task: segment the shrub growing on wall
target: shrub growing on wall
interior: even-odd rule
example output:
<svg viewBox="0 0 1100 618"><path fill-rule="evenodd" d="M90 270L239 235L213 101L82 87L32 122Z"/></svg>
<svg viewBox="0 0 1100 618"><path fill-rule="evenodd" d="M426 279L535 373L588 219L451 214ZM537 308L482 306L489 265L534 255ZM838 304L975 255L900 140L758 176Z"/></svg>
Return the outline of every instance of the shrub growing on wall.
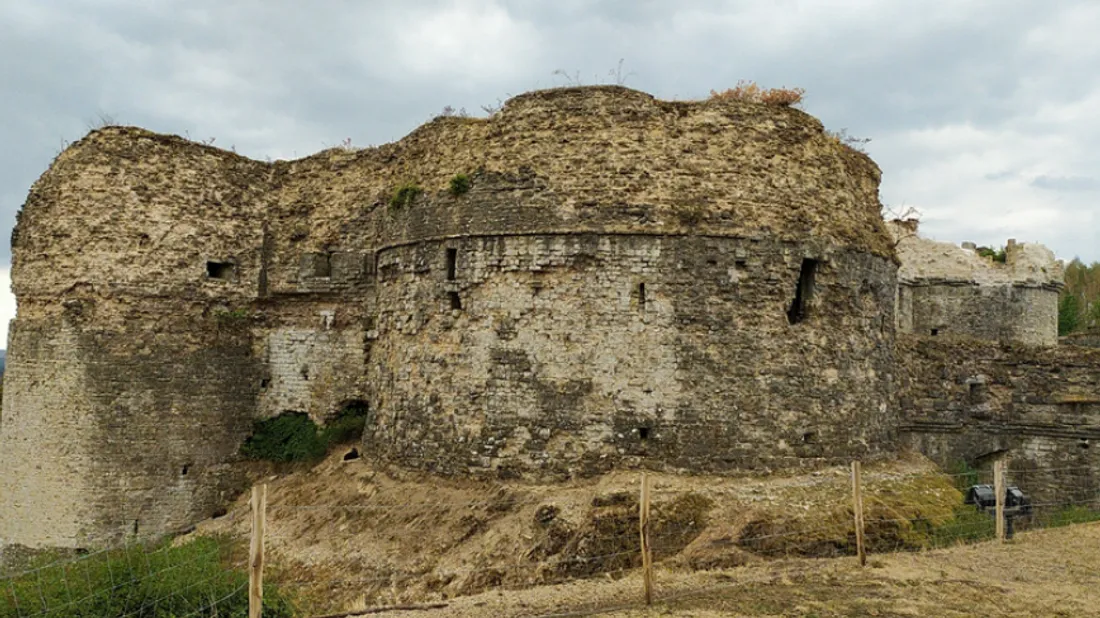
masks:
<svg viewBox="0 0 1100 618"><path fill-rule="evenodd" d="M327 444L318 431L318 427L306 414L299 412L286 412L276 417L255 422L252 434L243 445L241 451L242 455L252 459L260 459L279 462L306 461L320 459L326 454Z"/></svg>
<svg viewBox="0 0 1100 618"><path fill-rule="evenodd" d="M306 414L299 412L286 412L276 417L255 422L252 434L241 448L242 455L251 459L279 462L314 461L321 459L326 455L330 446L359 440L362 436L368 413L367 405L362 402L353 402L346 405L336 417L322 428L313 422Z"/></svg>

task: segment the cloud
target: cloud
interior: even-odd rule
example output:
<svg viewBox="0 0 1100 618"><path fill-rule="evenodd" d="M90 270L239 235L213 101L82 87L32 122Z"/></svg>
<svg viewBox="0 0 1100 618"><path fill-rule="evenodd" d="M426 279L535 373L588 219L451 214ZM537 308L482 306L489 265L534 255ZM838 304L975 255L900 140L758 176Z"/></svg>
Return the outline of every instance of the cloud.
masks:
<svg viewBox="0 0 1100 618"><path fill-rule="evenodd" d="M565 83L551 73L558 68L586 83L606 82L621 58L627 84L665 98L694 98L750 78L769 86L805 86L807 109L829 127L872 139L866 148L884 170L882 201L916 206L927 215L925 229L946 240L997 243L1010 236L1042 241L1060 254L1100 261L1093 171L1100 166L1100 71L1100 5L1089 0L930 0L926 2L756 0L560 0L550 3L521 0L407 0L401 3L303 3L286 0L198 0L167 2L57 0L50 3L0 3L0 80L3 84L0 165L0 235L6 236L29 187L65 142L80 137L98 111L108 112L122 122L214 142L255 158L297 158L350 138L356 146L395 140L448 105L475 111L508 95ZM9 258L6 243L0 246L0 264Z"/></svg>
<svg viewBox="0 0 1100 618"><path fill-rule="evenodd" d="M1100 189L1100 180L1091 177L1075 176L1055 176L1041 175L1032 180L1030 184L1035 187L1043 189L1058 191L1094 191Z"/></svg>

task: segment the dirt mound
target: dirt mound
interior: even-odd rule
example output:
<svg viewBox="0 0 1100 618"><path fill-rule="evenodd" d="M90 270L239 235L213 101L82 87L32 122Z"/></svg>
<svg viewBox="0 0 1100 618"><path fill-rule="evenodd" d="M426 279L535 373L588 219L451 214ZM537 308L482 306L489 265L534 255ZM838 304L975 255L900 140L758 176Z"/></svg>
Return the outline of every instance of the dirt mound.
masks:
<svg viewBox="0 0 1100 618"><path fill-rule="evenodd" d="M598 478L555 485L438 478L393 467L379 467L363 459L344 460L339 452L310 470L268 476L267 544L272 568L268 578L297 592L310 612L319 613L377 605L443 600L494 589L518 589L595 577L617 579L640 565L638 522L639 472L621 470ZM835 468L802 476L755 478L651 474L651 539L655 559L663 568L684 571L730 567L783 554L834 555L850 552L851 517L847 470ZM956 490L934 473L934 466L921 458L869 466L864 478L878 501L869 501L868 527L878 526L882 544L915 543L912 530L886 528L895 519L935 521L961 500ZM245 540L248 534L247 499L243 497L225 517L202 524L195 534L229 533Z"/></svg>

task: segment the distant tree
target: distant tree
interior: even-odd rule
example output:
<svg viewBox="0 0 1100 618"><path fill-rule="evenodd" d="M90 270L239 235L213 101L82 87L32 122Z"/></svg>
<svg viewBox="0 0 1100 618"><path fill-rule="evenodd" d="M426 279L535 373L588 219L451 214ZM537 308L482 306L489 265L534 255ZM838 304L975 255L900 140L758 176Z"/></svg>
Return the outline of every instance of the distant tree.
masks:
<svg viewBox="0 0 1100 618"><path fill-rule="evenodd" d="M1065 284L1059 304L1059 333L1064 334L1088 328L1100 328L1100 262L1095 262L1088 266L1076 257L1065 266Z"/></svg>
<svg viewBox="0 0 1100 618"><path fill-rule="evenodd" d="M1080 322L1080 300L1075 294L1064 294L1059 298L1058 317L1058 332L1059 336L1067 335L1077 330Z"/></svg>

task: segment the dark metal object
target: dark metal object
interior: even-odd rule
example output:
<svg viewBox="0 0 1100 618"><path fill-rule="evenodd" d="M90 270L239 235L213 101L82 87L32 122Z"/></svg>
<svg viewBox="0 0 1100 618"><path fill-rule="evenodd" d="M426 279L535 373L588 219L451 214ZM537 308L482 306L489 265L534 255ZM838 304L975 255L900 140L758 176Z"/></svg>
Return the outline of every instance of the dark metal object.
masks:
<svg viewBox="0 0 1100 618"><path fill-rule="evenodd" d="M1031 514L1031 501L1017 486L1007 486L1005 492L1004 510L1005 514L1005 535L1007 539L1012 539L1014 532L1014 519L1019 516L1027 516ZM991 516L995 516L996 496L994 485L973 485L968 490L964 502L968 505L974 505L980 512L989 512Z"/></svg>

